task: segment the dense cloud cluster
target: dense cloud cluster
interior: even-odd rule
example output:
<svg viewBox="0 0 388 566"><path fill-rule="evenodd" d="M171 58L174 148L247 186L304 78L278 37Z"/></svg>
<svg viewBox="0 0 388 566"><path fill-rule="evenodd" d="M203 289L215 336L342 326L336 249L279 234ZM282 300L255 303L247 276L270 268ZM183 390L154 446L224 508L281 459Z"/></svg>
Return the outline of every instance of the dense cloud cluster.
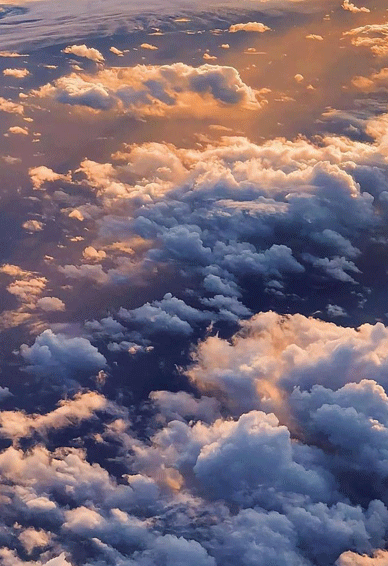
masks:
<svg viewBox="0 0 388 566"><path fill-rule="evenodd" d="M100 70L96 75L73 74L59 78L54 84L47 84L34 93L39 98L52 98L59 103L82 106L101 111L116 108L139 116L146 115L163 116L167 114L187 111L197 105L197 113L209 113L219 105L237 105L254 110L260 109L260 94L244 83L236 69L232 67L205 64L197 68L181 63L175 63L171 65L154 66L138 65L132 68L120 67ZM73 53L90 58L89 50L84 46L72 46L71 50L67 47L66 53ZM93 60L99 61L102 59L93 53Z"/></svg>
<svg viewBox="0 0 388 566"><path fill-rule="evenodd" d="M388 524L388 512L384 484L388 475L386 442L388 427L387 397L382 385L387 354L386 329L380 325L353 330L295 315L285 319L271 312L254 316L232 342L209 336L201 346L189 371L190 378L214 394L197 398L187 393L155 392L150 396L157 418L144 439L137 436L123 407L92 391L78 394L47 414L31 415L15 411L2 412L2 434L14 443L0 454L0 471L7 483L3 485L3 503L8 526L1 535L9 549L2 550L2 559L11 566L28 563L39 555L43 557L38 563L76 564L82 546L83 563L95 566L109 563L139 565L202 564L206 566L241 564L313 565L384 564L381 551L370 558L363 556L381 547ZM96 431L90 439L100 449L116 446L115 460L122 468L121 480L100 464L90 462L88 452L74 446L55 448L55 432L79 426L85 421L94 422ZM337 359L346 355L351 384ZM344 385L335 387L330 377L337 369ZM356 489L361 477L372 493L361 493ZM259 410L277 397L273 412ZM33 436L33 445L24 449L21 440ZM234 418L223 416L227 407L233 407ZM267 388L262 387L264 371L268 371ZM25 561L17 558L17 553L30 558ZM280 424L279 419L288 420L288 425Z"/></svg>
<svg viewBox="0 0 388 566"><path fill-rule="evenodd" d="M63 265L59 269L68 281L87 279L103 286L147 278L153 269L176 265L188 282L199 278L204 295L190 298L172 297L140 306L130 313L124 304L120 316L140 326L142 319L152 318L155 325L145 333L175 327L185 334L191 334L193 325L248 316L252 308L242 300L246 278L260 278L268 296L280 299L302 300L288 285L312 272L316 281L327 281L348 286L362 308L369 290L359 284L364 279L361 250L378 240L387 211L385 203L387 191L384 129L385 115L366 123L366 131L376 139L368 143L327 135L314 143L303 138L294 140L274 139L259 145L243 137L224 137L218 142L206 143L201 149L188 149L155 142L128 146L112 155L112 163L99 163L85 158L73 175L73 181L90 191L96 200L94 204L86 202L64 210L67 215L96 228L98 232L95 241L84 250L80 263ZM43 189L63 176L35 169L30 172L33 184ZM327 312L333 316L346 315L346 311L332 309L328 300Z"/></svg>

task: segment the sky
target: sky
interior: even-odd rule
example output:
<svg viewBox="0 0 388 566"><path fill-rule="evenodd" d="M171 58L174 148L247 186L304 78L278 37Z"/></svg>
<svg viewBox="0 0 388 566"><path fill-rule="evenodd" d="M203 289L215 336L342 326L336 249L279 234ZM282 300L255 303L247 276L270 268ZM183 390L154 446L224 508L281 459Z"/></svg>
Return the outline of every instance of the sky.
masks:
<svg viewBox="0 0 388 566"><path fill-rule="evenodd" d="M388 10L385 0L231 0L217 1L109 0L9 0L0 7L0 565L13 566L388 566Z"/></svg>

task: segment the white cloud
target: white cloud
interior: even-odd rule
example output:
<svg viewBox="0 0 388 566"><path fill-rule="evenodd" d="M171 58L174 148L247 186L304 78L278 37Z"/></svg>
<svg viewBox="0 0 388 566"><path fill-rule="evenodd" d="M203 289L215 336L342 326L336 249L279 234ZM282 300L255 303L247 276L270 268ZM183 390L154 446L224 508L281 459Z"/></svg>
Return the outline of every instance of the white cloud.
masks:
<svg viewBox="0 0 388 566"><path fill-rule="evenodd" d="M21 115L24 114L24 108L22 104L12 102L12 101L4 99L5 98L0 97L0 111Z"/></svg>
<svg viewBox="0 0 388 566"><path fill-rule="evenodd" d="M7 76L11 76L15 78L21 79L24 78L30 74L28 70L24 68L7 68L3 70L3 75Z"/></svg>
<svg viewBox="0 0 388 566"><path fill-rule="evenodd" d="M134 67L111 68L99 71L96 75L73 74L59 78L52 84L48 84L31 93L41 98L50 97L61 103L86 106L96 110L108 110L115 107L122 111L143 115L164 115L170 113L190 110L198 102L203 109L198 108L195 112L204 112L206 108L213 109L220 105L239 105L244 108L260 109L260 98L255 91L243 82L238 72L232 67L206 64L196 68L180 63L170 65L156 66L138 65Z"/></svg>
<svg viewBox="0 0 388 566"><path fill-rule="evenodd" d="M4 411L0 412L1 435L12 439L16 439L28 436L35 432L42 434L46 433L51 429L60 429L75 425L92 417L96 411L105 410L108 406L107 400L102 396L94 392L78 394L74 399L60 401L59 407L51 412L44 415L36 414L26 416L23 412L13 411Z"/></svg>
<svg viewBox="0 0 388 566"><path fill-rule="evenodd" d="M36 304L38 308L39 308L46 312L51 312L64 311L65 309L65 305L63 301L55 297L44 297L40 299L39 299Z"/></svg>
<svg viewBox="0 0 388 566"><path fill-rule="evenodd" d="M266 31L269 31L271 28L262 23L256 22L246 22L248 23L243 23L233 24L230 26L229 31L231 33L235 33L239 31L251 32L255 32L262 33Z"/></svg>
<svg viewBox="0 0 388 566"><path fill-rule="evenodd" d="M50 330L46 330L36 338L34 344L30 346L23 344L20 349L21 354L27 364L28 371L41 375L47 375L54 374L71 377L79 372L95 373L106 366L106 360L90 342L84 338L70 338L63 335L56 335Z"/></svg>
<svg viewBox="0 0 388 566"><path fill-rule="evenodd" d="M34 189L38 190L47 182L53 182L59 180L65 180L63 181L69 180L67 176L59 174L55 172L51 169L45 166L34 167L29 169L28 172Z"/></svg>
<svg viewBox="0 0 388 566"><path fill-rule="evenodd" d="M75 45L67 46L63 51L63 53L77 55L75 56L86 58L95 62L100 63L105 60L101 52L94 48L89 48L84 44L80 45Z"/></svg>

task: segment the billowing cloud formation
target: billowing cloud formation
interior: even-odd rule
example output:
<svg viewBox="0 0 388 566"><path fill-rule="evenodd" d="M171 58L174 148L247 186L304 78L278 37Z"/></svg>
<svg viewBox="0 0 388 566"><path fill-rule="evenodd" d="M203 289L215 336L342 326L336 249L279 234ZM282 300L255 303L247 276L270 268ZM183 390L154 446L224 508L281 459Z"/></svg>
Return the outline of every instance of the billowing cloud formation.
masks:
<svg viewBox="0 0 388 566"><path fill-rule="evenodd" d="M226 397L231 408L239 413L250 408L275 404L281 409L287 391L297 386L307 390L315 385L328 383L332 386L339 387L349 382L356 381L365 376L385 384L388 346L388 336L386 328L382 324L361 326L358 330L340 327L333 324L298 315L283 317L274 313L262 313L244 323L241 333L235 336L232 343L217 337L210 337L200 345L196 354L197 362L189 372L190 377L200 389L207 390L219 389Z"/></svg>
<svg viewBox="0 0 388 566"><path fill-rule="evenodd" d="M85 372L91 374L96 373L106 365L106 361L103 355L85 338L68 338L64 336L55 334L50 330L46 330L39 336L38 336L32 346L22 345L20 351L27 364L27 370L42 376L54 374L58 376L71 377L80 372Z"/></svg>
<svg viewBox="0 0 388 566"><path fill-rule="evenodd" d="M85 176L81 183L96 193L100 209L93 208L93 217L98 217L99 233L106 245L136 237L147 243L140 254L133 254L129 259L118 255L115 267L107 269L100 264L67 265L60 269L68 277L79 279L85 277L104 284L130 277L153 264L176 264L185 268L186 272L202 278L204 288L216 295L240 297L239 282L244 277L260 276L272 296L285 297L287 292L284 288L288 278L301 276L306 269L313 270L317 277L355 286L361 277L359 241L360 226L367 230L378 230L384 211L379 205L388 187L384 180L385 165L383 134L384 123L382 117L368 124L369 131L376 139L375 143L354 142L346 138L326 136L316 145L302 138L292 141L276 139L258 145L244 138L226 137L215 143L209 143L200 149L184 149L168 144L153 143L135 144L113 155L115 164L84 160L76 172ZM81 207L82 215L88 214L89 207ZM283 236L280 243L276 235L280 229Z"/></svg>
<svg viewBox="0 0 388 566"><path fill-rule="evenodd" d="M385 57L388 51L387 43L388 31L388 24L375 24L371 25L367 25L353 29L343 34L351 38L351 43L356 46L369 48L376 56Z"/></svg>
<svg viewBox="0 0 388 566"><path fill-rule="evenodd" d="M114 563L135 566L181 564L216 566L227 564L293 566L366 564L383 565L384 552L372 553L382 545L388 524L388 511L379 496L384 499L384 481L388 475L386 463L387 399L384 389L374 381L362 377L373 373L379 380L384 372L379 370L387 354L385 329L380 325L360 327L359 331L295 315L284 319L273 313L254 316L231 342L212 336L201 346L191 371L202 379L216 371L225 378L213 380L213 391L224 391L218 401L207 396L196 399L187 393L156 392L151 396L157 419L148 426L147 440L138 438L132 429L126 411L97 392L82 392L46 414L30 414L14 411L2 412L2 433L15 443L0 454L0 470L5 480L5 513L12 513L14 522L4 536L9 540L16 535L26 549L46 548L46 558L75 564L80 542L85 551L85 563L92 566ZM46 446L49 436L87 421L101 428L94 440L101 450L116 447L116 463L120 462L122 478L119 482L103 465L89 462L85 450L73 447L51 449ZM262 401L257 394L250 394L251 408L243 409L237 417L220 417L229 402L244 398L248 377L256 385L259 373L278 374L277 384L283 384L283 402L292 417L288 429L273 413L257 410ZM341 350L348 356L354 350L354 360L348 364L349 375L362 379L333 390L331 376ZM352 485L359 473L374 482L373 493L360 505ZM302 374L330 383L330 387L315 384L311 389ZM18 551L3 550L3 557L14 565ZM213 356L205 367L204 348L211 348ZM22 438L29 437L34 444L24 450ZM287 387L291 375L296 388ZM267 387L267 400L275 394ZM272 349L272 360L265 352Z"/></svg>
<svg viewBox="0 0 388 566"><path fill-rule="evenodd" d="M85 106L99 110L107 110L114 107L137 114L163 115L167 113L187 109L198 103L206 109L206 106L213 107L215 102L225 105L240 105L247 108L257 109L261 106L254 90L242 81L235 68L208 64L195 68L179 62L171 65L157 66L138 65L134 67L113 68L100 71L96 75L74 74L60 78L53 85L48 84L35 93L39 97L50 97L61 103Z"/></svg>
<svg viewBox="0 0 388 566"><path fill-rule="evenodd" d="M384 564L388 518L388 363L388 329L376 317L384 321L388 208L387 157L387 114L378 96L359 96L346 118L346 136L334 133L338 124L330 119L343 113L332 109L302 130L322 135L264 138L268 120L269 131L288 132L293 93L301 122L312 112L317 119L325 92L323 77L311 77L311 65L285 63L288 87L277 101L269 97L268 115L263 115L262 92L248 86L270 76L283 62L278 2L262 2L278 10L268 21L277 31L248 35L261 43L268 38L269 50L253 63L256 47L245 47L248 33L235 34L227 51L221 47L231 24L224 19L207 31L197 20L176 16L165 27L180 25L198 50L185 53L186 61L199 63L203 54L236 63L236 44L243 63L240 72L232 66L175 64L138 66L146 48L124 49L151 39L146 28L138 29L134 41L121 42L119 34L100 46L118 45L108 57L133 66L106 69L92 52L87 73L59 52L56 70L43 65L27 82L36 90L21 94L22 107L4 99L0 107L15 116L4 116L6 130L28 124L28 132L40 131L40 149L28 154L31 139L22 139L23 160L11 162L18 140L7 135L1 168L14 174L22 203L17 224L6 206L5 219L16 238L12 254L9 235L0 274L4 287L2 325L14 316L14 328L5 335L9 341L0 390L1 479L0 560L7 566L335 566ZM285 37L313 51L334 35L319 11L316 27L312 15ZM377 85L367 90L355 76L352 85L365 92L383 91L385 70L376 71L356 70ZM166 48L171 36L167 33L147 55L157 62L175 60ZM336 28L356 17L337 4ZM356 91L341 82L341 101L346 104ZM343 40L344 55L360 52ZM90 50L71 39L69 50ZM56 139L62 119L70 127ZM373 16L365 12L356 18L365 23ZM369 34L357 30L350 40ZM61 75L72 64L73 74ZM369 29L373 41L381 35Z"/></svg>
<svg viewBox="0 0 388 566"><path fill-rule="evenodd" d="M44 183L49 182L60 180L65 180L68 178L64 175L58 174L51 169L45 166L39 166L37 167L30 168L28 172L30 176L34 189L40 189Z"/></svg>

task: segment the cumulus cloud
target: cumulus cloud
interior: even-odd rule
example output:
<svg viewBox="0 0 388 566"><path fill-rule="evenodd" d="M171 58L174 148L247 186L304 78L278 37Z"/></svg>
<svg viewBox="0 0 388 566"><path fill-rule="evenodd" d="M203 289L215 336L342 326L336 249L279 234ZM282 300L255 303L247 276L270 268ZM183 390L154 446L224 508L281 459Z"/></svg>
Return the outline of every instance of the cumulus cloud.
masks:
<svg viewBox="0 0 388 566"><path fill-rule="evenodd" d="M51 169L45 166L40 166L36 167L30 168L28 172L34 189L38 190L47 182L53 182L59 180L68 180L67 176L59 174L55 172Z"/></svg>
<svg viewBox="0 0 388 566"><path fill-rule="evenodd" d="M368 48L375 56L384 57L388 52L387 42L388 32L388 24L371 24L352 29L343 33L344 37L350 37L351 43L355 46Z"/></svg>
<svg viewBox="0 0 388 566"><path fill-rule="evenodd" d="M370 262L382 273L384 254L375 254L377 241L383 242L387 217L387 115L360 120L360 141L337 135L252 141L217 123L217 112L234 113L244 121L260 108L260 96L243 81L236 69L220 65L174 65L97 68L95 74L75 72L28 94L36 112L63 104L91 107L86 117L98 124L124 111L135 117L155 116L143 126L149 134L162 117L181 111L188 127L195 103L218 141L198 135L196 144L183 137L180 144L141 141L117 147L112 140L103 146L115 153L109 158L105 152L70 160L73 171L65 175L38 162L53 163L50 156L35 154L28 190L66 184L59 192L28 194L29 217L44 218L48 240L45 245L44 275L7 263L0 270L8 290L41 324L9 333L12 338L23 333L25 343L14 353L15 378L0 390L2 448L0 452L1 502L5 528L0 528L1 558L7 566L73 566L81 561L86 566L269 566L340 566L383 563L388 519L386 486L388 475L387 329L382 323L355 325L364 315L354 307L367 299ZM334 319L338 325L299 314L282 315L278 312L303 312ZM57 249L51 238L53 219L63 235ZM27 394L12 398L21 381ZM50 330L41 331L50 319L60 319ZM22 235L31 247L40 238ZM25 218L17 226L38 226ZM320 36L310 33L306 38L321 42ZM111 53L119 57L125 52L111 47ZM33 207L42 204L42 217ZM35 256L23 258L28 266Z"/></svg>
<svg viewBox="0 0 388 566"><path fill-rule="evenodd" d="M36 304L38 305L36 306L46 312L50 312L63 311L65 310L65 305L63 301L55 297L43 297L38 300Z"/></svg>
<svg viewBox="0 0 388 566"><path fill-rule="evenodd" d="M105 60L101 52L94 48L89 48L84 44L80 45L75 45L67 46L63 51L63 53L75 55L79 57L86 58L95 62L100 63Z"/></svg>
<svg viewBox="0 0 388 566"><path fill-rule="evenodd" d="M344 0L341 6L345 10L349 11L353 13L369 13L370 11L371 10L366 7L362 6L363 7L358 7L349 0Z"/></svg>
<svg viewBox="0 0 388 566"><path fill-rule="evenodd" d="M301 276L307 268L314 271L317 278L334 280L346 285L358 283L362 275L359 264L360 250L357 243L360 228L373 231L383 220L377 205L387 187L382 175L386 168L383 145L384 118L380 118L366 125L375 143L354 142L346 138L325 136L318 146L302 138L292 141L274 139L259 145L241 137L224 137L199 149L183 149L170 144L152 143L134 144L113 155L114 164L84 160L76 171L82 185L89 187L97 196L98 204L94 209L81 205L69 214L79 219L99 217L99 231L105 242L103 251L91 245L80 263L59 268L66 276L76 279L88 278L104 285L132 277L153 265L175 263L203 280L203 287L216 295L240 297L239 280L243 277L260 276L263 280L286 279L279 290L272 287L272 296L283 297L287 296L287 278ZM99 265L110 244L129 238L141 238L141 253L133 253L131 258L117 258L115 267ZM274 235L279 229L287 235L279 244Z"/></svg>
<svg viewBox="0 0 388 566"><path fill-rule="evenodd" d="M28 136L29 134L29 132L27 128L25 128L18 126L11 126L8 130L9 133L17 135L23 135Z"/></svg>
<svg viewBox="0 0 388 566"><path fill-rule="evenodd" d="M260 106L259 97L254 90L244 83L234 67L211 65L206 64L196 68L180 63L170 65L156 66L138 65L134 67L112 68L100 71L96 75L74 74L57 79L54 84L48 84L32 93L41 98L50 97L61 103L86 106L96 110L107 110L116 107L123 111L139 114L163 115L167 113L191 108L196 100L201 101L201 106L213 107L215 103L240 105L247 108L258 109Z"/></svg>
<svg viewBox="0 0 388 566"><path fill-rule="evenodd" d="M23 279L16 279L7 286L7 291L18 298L21 301L28 304L33 305L45 288L48 280L44 277L32 273L26 272L22 274Z"/></svg>
<svg viewBox="0 0 388 566"><path fill-rule="evenodd" d="M23 105L14 102L0 97L0 111L6 112L8 113L17 114L21 115L24 114L24 109Z"/></svg>
<svg viewBox="0 0 388 566"><path fill-rule="evenodd" d="M2 413L2 434L15 442L0 454L0 471L8 484L6 510L12 505L16 517L28 517L28 527L13 527L27 552L48 548L53 561L65 556L73 564L80 541L86 548L86 564L118 564L149 565L188 564L210 566L221 564L268 565L310 566L314 564L345 566L352 561L379 560L374 551L382 546L388 522L388 512L383 502L371 499L362 506L350 502L339 490L345 469L387 477L385 439L388 422L387 400L384 388L369 379L346 384L350 376L385 374L381 368L388 350L383 325L366 325L357 330L295 315L287 317L266 313L251 318L230 342L214 335L200 345L191 372L199 386L208 376L213 395L196 398L188 393L156 391L150 395L156 418L147 428L147 438L138 438L125 411L100 393L84 392L60 402L58 407L42 415L10 410ZM91 420L97 425L104 414L111 415L102 434L94 435L98 446L121 446L115 459L126 472L119 481L101 464L89 463L84 450L72 447L50 450L44 445L47 435ZM285 387L283 400L293 418L289 429L273 413L257 410L267 401L259 396L258 380L267 372L268 382L275 374L278 386L292 377L296 389ZM348 361L347 371L342 363L340 376L342 383L336 390L326 386L343 356ZM172 297L165 297L165 307L192 317L196 314ZM247 380L254 382L244 407L232 414L225 409L227 397L235 406L247 393ZM123 330L110 318L97 326L110 332ZM20 439L25 436L38 443L25 450ZM265 396L276 398L275 389L267 386ZM18 560L16 550L3 555ZM59 532L61 547L52 546ZM213 394L218 389L224 390L218 401ZM313 386L303 378L303 374L313 380ZM280 405L272 404L278 414Z"/></svg>
<svg viewBox="0 0 388 566"><path fill-rule="evenodd" d="M337 561L335 566L384 566L388 560L387 551L381 550L375 552L373 556L359 555L353 552L349 551L343 553Z"/></svg>
<svg viewBox="0 0 388 566"><path fill-rule="evenodd" d="M147 43L142 43L140 46L140 48L148 50L157 50L158 48L157 46Z"/></svg>
<svg viewBox="0 0 388 566"><path fill-rule="evenodd" d="M38 375L53 375L68 377L73 377L79 372L92 374L97 372L106 366L106 360L103 355L99 353L98 349L94 346L85 338L72 338L59 334L55 334L50 330L46 330L38 336L32 346L23 344L20 349L21 355L27 364L27 370Z"/></svg>
<svg viewBox="0 0 388 566"><path fill-rule="evenodd" d="M205 311L201 311L190 306L180 299L178 299L167 293L161 301L155 301L151 304L147 303L140 307L131 311L121 308L118 315L123 319L136 325L141 325L144 335L162 332L170 332L174 334L190 335L193 331L192 325L209 320L211 314Z"/></svg>
<svg viewBox="0 0 388 566"><path fill-rule="evenodd" d="M30 554L34 549L48 546L51 539L50 534L46 532L42 529L36 530L33 528L27 528L20 533L19 538L23 545L27 553Z"/></svg>
<svg viewBox="0 0 388 566"><path fill-rule="evenodd" d="M122 51L117 48L113 46L110 47L110 52L114 53L115 55L120 56L120 57L124 55L123 51Z"/></svg>
<svg viewBox="0 0 388 566"><path fill-rule="evenodd" d="M385 384L386 347L387 333L386 328L380 323L374 325L363 325L359 329L343 328L334 324L296 315L285 317L270 312L256 315L242 324L242 329L231 342L217 337L210 337L200 344L195 355L196 362L188 372L188 376L200 389L213 391L218 389L226 397L228 405L239 414L244 410L260 407L275 407L282 411L286 391L295 386L307 389L315 384L325 384L327 380L334 388L367 377Z"/></svg>
<svg viewBox="0 0 388 566"><path fill-rule="evenodd" d="M8 68L3 70L3 75L6 76L11 76L15 78L21 79L24 78L30 74L28 70L24 68Z"/></svg>
<svg viewBox="0 0 388 566"><path fill-rule="evenodd" d="M13 411L4 411L0 413L1 435L16 440L19 438L28 436L35 432L42 434L46 433L51 429L58 429L76 425L84 420L89 419L93 416L94 412L106 409L108 405L107 400L96 392L80 393L74 399L68 400L62 400L59 407L53 411L44 415L37 414L27 415L21 412Z"/></svg>
<svg viewBox="0 0 388 566"><path fill-rule="evenodd" d="M29 220L25 222L22 224L23 228L29 232L38 232L43 230L43 228L44 224L40 221L34 220Z"/></svg>
<svg viewBox="0 0 388 566"><path fill-rule="evenodd" d="M248 23L243 23L233 24L230 26L229 31L231 33L235 33L239 31L251 32L255 32L262 33L266 31L268 31L272 28L270 28L264 24L259 22L246 22Z"/></svg>

